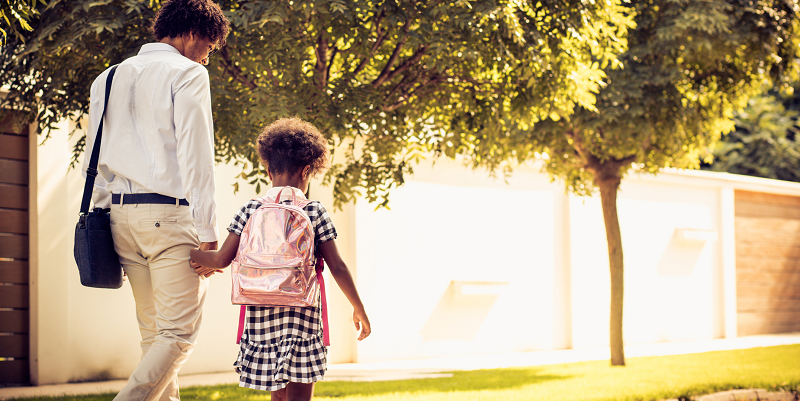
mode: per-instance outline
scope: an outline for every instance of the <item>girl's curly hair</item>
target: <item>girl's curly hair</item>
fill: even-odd
[[[282,118],[267,126],[257,138],[257,149],[262,162],[271,174],[295,174],[303,169],[306,165],[311,165],[310,172],[312,177],[325,170],[329,165],[330,153],[327,140],[313,125],[298,118]]]
[[[229,32],[229,22],[223,13],[219,5],[210,0],[167,0],[157,12],[152,25],[151,30],[156,39],[160,40],[166,37],[176,37],[190,33],[209,39],[217,43],[220,47],[225,45],[227,36]]]

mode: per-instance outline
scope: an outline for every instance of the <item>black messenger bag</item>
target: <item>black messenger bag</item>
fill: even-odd
[[[110,226],[110,209],[96,208],[89,212],[89,207],[95,180],[102,136],[103,122],[114,75],[117,67],[115,65],[109,72],[106,82],[104,107],[90,158],[80,211],[80,216],[75,230],[74,255],[79,271],[81,284],[88,287],[101,288],[121,288],[123,281],[123,272],[113,242]]]

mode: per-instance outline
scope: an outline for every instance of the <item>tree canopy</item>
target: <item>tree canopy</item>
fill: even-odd
[[[524,91],[514,100],[519,106],[505,119],[513,124],[506,141],[480,142],[481,127],[464,124],[453,130],[453,137],[446,139],[459,143],[456,152],[471,156],[476,165],[497,168],[510,161],[524,161],[539,153],[548,157],[547,170],[555,176],[565,179],[572,192],[589,195],[597,183],[598,175],[608,168],[611,175],[621,177],[631,167],[654,173],[664,167],[697,167],[699,154],[722,134],[734,128],[734,111],[743,107],[750,96],[757,93],[765,82],[774,82],[776,87],[786,89],[797,75],[798,31],[797,5],[790,2],[651,0],[631,4],[632,11],[636,16],[636,28],[629,33],[629,49],[618,58],[625,68],[603,70],[607,78],[600,89],[594,109],[579,105],[569,113],[552,113],[543,115],[541,108],[524,101]]]
[[[593,108],[579,104],[570,112],[552,111],[546,114],[536,102],[529,102],[526,88],[522,88],[513,96],[511,113],[497,117],[491,130],[473,121],[474,114],[468,110],[457,122],[446,141],[456,145],[452,152],[467,155],[475,166],[497,168],[543,155],[547,158],[546,168],[549,173],[564,180],[570,191],[583,195],[599,189],[606,227],[611,273],[611,337],[612,365],[624,365],[622,333],[623,264],[621,235],[617,215],[616,198],[622,177],[631,169],[654,173],[665,167],[697,167],[699,155],[723,133],[732,130],[734,111],[744,106],[748,98],[768,81],[784,89],[797,75],[799,11],[797,1],[703,0],[644,0],[630,3],[630,13],[635,16],[636,27],[628,32],[628,49],[618,57],[623,68],[604,68],[605,79]],[[497,135],[494,127],[508,125],[509,134]]]
[[[797,121],[800,116],[800,98],[796,91],[789,95],[772,90],[764,94],[750,98],[745,108],[735,114],[735,129],[726,135],[710,149],[711,163],[700,165],[703,169],[798,182],[800,182],[800,128]]]
[[[618,0],[600,3],[571,0],[544,2],[474,0],[415,2],[344,0],[291,1],[243,1],[223,0],[219,2],[232,23],[228,44],[209,63],[218,159],[243,161],[243,177],[263,182],[252,141],[262,127],[279,117],[294,115],[315,123],[339,151],[327,178],[333,182],[337,206],[360,195],[386,205],[389,190],[411,172],[415,160],[432,150],[454,154],[449,132],[468,111],[476,125],[483,115],[491,125],[504,110],[510,110],[520,90],[526,107],[548,113],[568,114],[575,105],[593,111],[596,94],[609,67],[618,64],[615,56],[626,48],[625,34],[632,21]],[[135,54],[141,44],[151,41],[147,28],[159,1],[115,0],[102,1],[76,0],[39,8],[40,18],[34,21],[34,31],[14,40],[0,51],[1,81],[12,89],[4,104],[29,111],[45,133],[63,118],[77,119],[87,111],[90,82],[105,68]],[[76,157],[82,150],[82,140],[76,149]]]

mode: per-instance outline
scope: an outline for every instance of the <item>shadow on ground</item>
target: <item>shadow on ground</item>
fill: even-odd
[[[570,378],[572,376],[561,376],[540,374],[541,369],[533,368],[513,368],[513,369],[466,371],[453,372],[453,377],[389,381],[367,382],[324,382],[318,383],[315,389],[315,397],[373,396],[386,394],[407,393],[425,393],[460,392],[486,390],[503,390],[519,388],[526,385]],[[198,387],[181,389],[181,400],[269,400],[269,392],[241,388],[231,385],[229,386]]]
[[[572,376],[564,376],[540,374],[541,368],[510,368],[497,370],[460,371],[452,372],[453,377],[371,382],[319,382],[315,389],[315,397],[373,396],[386,394],[464,392],[486,390],[506,390],[549,381],[567,379]],[[231,401],[236,400],[265,401],[270,399],[270,392],[241,388],[234,384],[226,385],[181,388],[181,400]],[[51,398],[47,397],[24,399],[28,401],[108,401],[114,399],[114,394],[102,394],[104,395],[72,396]]]
[[[465,371],[452,372],[452,377],[394,381],[370,382],[322,382],[315,388],[315,395],[333,397],[339,397],[347,395],[359,395],[366,396],[390,393],[439,392],[446,392],[513,389],[527,385],[570,378],[570,376],[563,376],[540,374],[541,369],[533,368],[515,368],[513,369]]]

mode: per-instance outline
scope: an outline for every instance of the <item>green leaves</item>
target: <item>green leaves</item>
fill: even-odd
[[[728,134],[712,148],[710,164],[704,164],[703,169],[800,182],[800,136],[800,128],[796,125],[799,116],[797,95],[783,96],[771,90],[770,92],[750,98],[746,107],[735,115],[736,129]]]
[[[0,82],[9,88],[9,93],[3,101],[3,107],[27,111],[27,122],[38,121],[41,132],[48,134],[61,119],[71,119],[76,121],[88,111],[88,97],[91,84],[96,76],[109,66],[118,63],[137,52],[140,45],[148,41],[149,35],[147,27],[153,14],[147,3],[134,0],[93,2],[81,1],[37,3],[35,8],[40,17],[34,21],[34,31],[24,33],[19,37],[10,37],[6,46],[0,48]]]
[[[548,109],[530,108],[540,112],[531,116],[532,124],[510,116],[515,138],[507,142],[511,148],[548,154],[547,171],[565,180],[572,191],[583,194],[595,184],[598,177],[619,177],[634,164],[642,171],[656,172],[663,167],[696,167],[699,155],[722,134],[733,130],[733,115],[766,81],[783,85],[796,74],[798,53],[797,4],[778,1],[745,2],[676,0],[632,3],[630,15],[635,15],[636,27],[628,33],[628,49],[618,57],[623,68],[602,68],[603,82],[582,100],[591,103],[589,96],[596,95],[594,106],[582,104],[579,97],[570,111],[545,114]],[[531,148],[526,141],[537,144]]]
[[[280,117],[296,115],[317,125],[339,151],[325,180],[334,185],[336,207],[362,196],[385,207],[391,188],[400,184],[423,154],[437,151],[451,156],[476,147],[468,143],[474,139],[471,133],[450,134],[458,130],[495,129],[500,133],[508,131],[497,117],[515,106],[509,98],[517,94],[518,76],[523,74],[531,100],[567,114],[570,105],[583,104],[590,108],[603,78],[600,62],[617,64],[613,51],[624,46],[624,37],[608,39],[610,33],[625,32],[631,20],[618,8],[572,2],[531,5],[525,2],[466,1],[404,3],[367,1],[243,2],[231,4],[229,17],[234,27],[226,48],[210,67],[213,89],[226,100],[215,104],[219,154],[234,155],[258,164],[248,144],[261,127]],[[589,27],[587,21],[598,16],[609,19],[605,25]],[[524,28],[525,23],[542,31],[535,33]],[[574,75],[572,66],[585,67]],[[555,63],[562,69],[553,72]]]
[[[8,34],[7,30],[10,29],[14,36],[20,39],[24,36],[17,28],[18,23],[23,31],[33,31],[30,21],[38,15],[37,6],[37,2],[46,7],[47,3],[45,0],[5,0],[0,5],[0,35],[3,35],[0,39],[0,46],[4,46],[8,38]],[[1,24],[5,22],[5,27]]]
[[[598,3],[570,0],[543,2],[496,0],[409,2],[350,0],[282,1],[220,0],[233,28],[226,45],[208,66],[212,87],[217,160],[239,162],[251,177],[241,179],[259,186],[259,161],[252,144],[262,127],[281,117],[297,116],[317,125],[338,151],[325,180],[334,186],[336,207],[362,196],[385,207],[391,189],[401,183],[422,155],[436,153],[451,156],[470,154],[475,164],[497,168],[512,160],[525,160],[545,142],[518,133],[544,120],[568,121],[576,107],[592,111],[611,71],[622,66],[617,55],[627,47],[626,33],[632,26],[633,12],[618,1]],[[0,49],[1,81],[12,89],[3,105],[29,111],[29,119],[37,119],[43,132],[49,132],[61,118],[76,119],[87,112],[89,87],[94,78],[107,67],[135,54],[141,45],[151,40],[147,28],[159,3],[130,0],[77,0],[36,8],[41,14],[34,31]]]

